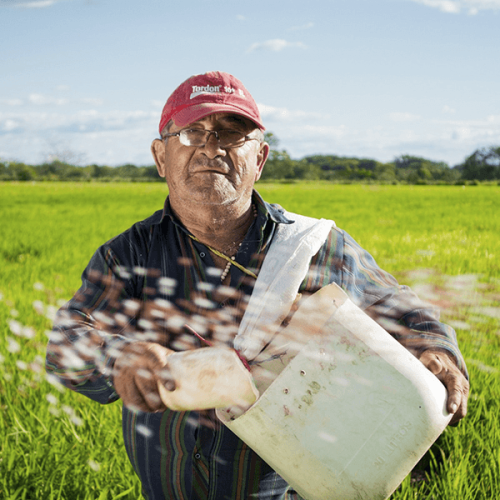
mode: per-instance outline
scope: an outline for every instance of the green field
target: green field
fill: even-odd
[[[47,381],[43,368],[44,350],[54,310],[78,288],[80,274],[98,245],[162,207],[167,188],[163,184],[25,183],[0,183],[0,494],[0,499],[140,499],[140,488],[121,444],[121,403],[102,406]],[[448,428],[421,464],[427,474],[425,481],[412,481],[409,475],[390,499],[500,499],[500,186],[396,186],[293,184],[289,185],[263,184],[257,187],[265,199],[305,215],[331,218],[375,256],[378,263],[401,281],[414,287],[421,297],[442,307],[442,318],[454,326],[470,373],[472,390],[468,416],[458,427]]]

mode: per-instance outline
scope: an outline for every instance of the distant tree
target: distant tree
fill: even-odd
[[[295,161],[291,159],[288,153],[284,151],[271,150],[263,170],[261,178],[263,179],[291,179],[295,178],[295,171],[294,169]]]
[[[102,178],[111,179],[118,176],[118,171],[116,171],[115,167],[107,166],[106,165],[100,167],[100,171],[101,175]]]
[[[31,166],[20,162],[9,162],[7,166],[7,170],[11,179],[19,181],[26,181],[33,180],[37,177],[37,173],[35,169]]]
[[[294,168],[295,178],[299,179],[310,180],[319,180],[321,177],[321,170],[316,165],[310,164],[304,159],[300,160],[295,160]]]
[[[284,150],[278,150],[279,140],[272,132],[267,132],[263,135],[265,140],[270,146],[270,152],[262,173],[261,179],[265,180],[265,179],[288,180],[298,178],[304,173],[303,170],[296,169],[298,162],[295,160],[291,159],[290,155]]]
[[[456,173],[444,162],[438,162],[420,157],[408,155],[403,155],[395,158],[394,162],[396,178],[410,183],[414,183],[441,180],[452,180],[457,178]]]
[[[155,181],[164,182],[163,178],[159,176],[156,165],[153,165],[149,166],[141,167],[141,177],[149,181]]]
[[[461,170],[462,170],[462,178],[469,180],[489,180],[500,179],[500,146],[490,146],[492,147],[478,149],[466,159]]]
[[[396,180],[396,176],[395,167],[394,163],[378,163],[375,169],[374,175],[376,179],[385,182],[392,182]]]
[[[355,169],[358,163],[357,158],[354,162],[349,158],[340,157],[333,155],[314,155],[303,158],[308,164],[316,166],[319,171],[319,175],[320,179],[331,180],[347,178],[350,174],[354,166]]]
[[[394,163],[396,169],[415,169],[419,167],[421,162],[424,159],[422,158],[409,155],[402,155],[395,158]]]
[[[276,135],[272,132],[267,131],[269,132],[265,132],[264,137],[265,142],[267,142],[272,150],[278,148],[280,142]]]
[[[358,180],[377,179],[377,169],[381,163],[371,159],[351,157],[343,157],[332,155],[314,155],[303,158],[306,162],[319,168],[319,178],[327,180]]]
[[[96,164],[92,164],[85,167],[86,173],[88,178],[95,179],[102,177],[102,167]]]
[[[375,170],[379,162],[375,160],[369,159],[360,159],[359,161],[358,168],[365,170],[371,171]]]
[[[115,173],[117,177],[124,179],[131,179],[135,180],[140,174],[140,170],[136,165],[130,164],[126,164],[121,166],[115,167]]]
[[[7,164],[2,161],[0,161],[0,180],[5,180],[9,178],[10,177],[8,174]]]

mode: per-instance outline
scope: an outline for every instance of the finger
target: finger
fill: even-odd
[[[158,392],[157,383],[156,379],[150,371],[142,369],[137,371],[134,381],[138,391],[147,408],[145,411],[154,412],[165,410],[166,408],[161,399]]]
[[[124,405],[124,406],[133,411],[150,412],[149,406],[144,399],[133,378],[129,378],[126,384],[126,389],[122,389],[121,392],[118,391]]]
[[[159,370],[156,374],[157,378],[160,383],[169,391],[171,391],[175,390],[176,386],[175,380],[168,366],[166,366]]]
[[[448,390],[448,394],[447,409],[449,413],[456,413],[462,404],[463,393],[459,384],[456,376],[449,375],[445,377],[444,382]]]
[[[420,359],[425,366],[445,385],[448,393],[448,397],[446,406],[448,413],[453,415],[449,425],[455,425],[467,414],[467,402],[469,390],[469,383],[450,358],[430,351],[425,351],[420,358]]]
[[[457,425],[461,419],[462,419],[466,416],[467,412],[467,400],[464,398],[461,405],[458,409],[453,415],[452,419],[450,421],[449,425]]]
[[[447,407],[449,412],[454,414],[450,423],[452,425],[457,423],[466,416],[467,412],[468,393],[469,391],[468,383],[466,380],[464,384],[457,376],[458,382],[451,389]]]
[[[163,384],[167,390],[172,391],[175,389],[175,381],[171,373],[171,371],[168,365],[168,357],[175,352],[158,345],[150,347],[146,354],[146,366],[154,376],[156,378],[156,382],[159,382]]]
[[[135,404],[136,395],[135,394],[136,390],[135,385],[133,378],[132,372],[125,368],[118,369],[115,365],[115,369],[113,374],[114,386],[117,393],[122,400],[124,405],[128,407]]]
[[[144,398],[143,394],[137,385],[135,379],[138,373],[129,369],[121,372],[119,377],[115,377],[115,389],[122,400],[124,405],[128,408],[135,411],[151,412],[148,402]]]
[[[132,397],[127,400],[123,400],[123,404],[131,411],[137,412],[152,413],[148,405],[142,396],[138,388],[134,385],[133,397]]]
[[[435,354],[428,351],[425,351],[419,359],[424,365],[428,369],[436,376],[440,374],[443,370],[443,365],[439,357]]]
[[[166,365],[169,356],[175,352],[170,349],[166,348],[158,344],[149,343],[144,353],[148,357],[148,361],[153,364],[162,366]]]

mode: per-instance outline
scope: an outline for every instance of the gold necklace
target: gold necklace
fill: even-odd
[[[216,255],[222,258],[228,262],[221,276],[221,281],[223,281],[227,275],[232,264],[233,265],[248,275],[252,276],[253,278],[257,279],[257,275],[240,264],[235,261],[235,256],[229,257],[221,252],[208,245],[203,243],[196,237],[192,235],[188,236],[193,239],[193,240],[203,244],[212,252]],[[241,242],[240,244],[237,248],[241,247]]]
[[[257,280],[257,275],[240,264],[235,261],[235,256],[230,257],[208,245],[203,243],[196,237],[194,235],[188,234],[191,239],[205,245],[211,252],[227,261],[226,266],[221,275],[221,282],[223,282],[227,276],[232,265],[236,267],[243,272]],[[252,204],[252,208],[255,219],[257,216],[257,210],[254,204]],[[243,242],[238,245],[237,253]]]

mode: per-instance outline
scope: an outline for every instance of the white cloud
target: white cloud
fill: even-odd
[[[264,121],[290,121],[302,119],[325,119],[330,118],[328,114],[317,113],[313,112],[307,112],[299,110],[290,110],[286,108],[280,108],[267,105],[261,103],[257,103],[261,116]]]
[[[322,137],[332,139],[339,139],[349,134],[349,129],[344,125],[335,126],[325,125],[314,125],[308,124],[301,127],[305,138]]]
[[[103,105],[104,101],[103,99],[95,98],[83,98],[82,97],[81,102],[85,104],[89,104],[95,106],[99,106]]]
[[[23,8],[43,8],[51,6],[61,0],[0,0],[0,6],[9,6]]]
[[[419,120],[421,117],[417,115],[411,113],[399,112],[393,112],[389,114],[389,116],[392,121],[399,122],[411,122]]]
[[[455,0],[412,0],[417,2],[430,7],[437,8],[443,12],[452,13],[459,13],[461,9],[460,2]]]
[[[442,112],[446,114],[453,114],[457,111],[455,109],[447,105],[444,105],[442,109]]]
[[[4,99],[0,100],[1,105],[2,104],[5,104],[11,106],[20,106],[24,104],[24,102],[20,99],[15,98],[13,99]]]
[[[281,51],[286,48],[296,47],[299,48],[305,48],[306,46],[301,42],[289,42],[285,40],[281,39],[273,39],[262,42],[257,42],[253,44],[248,48],[247,52],[251,52],[259,50],[269,50],[277,52]]]
[[[40,112],[30,111],[22,113],[18,112],[0,113],[0,136],[10,132],[23,133],[37,133],[54,132],[62,134],[69,133],[81,133],[100,132],[110,130],[129,130],[141,124],[151,125],[152,134],[156,129],[156,124],[158,117],[157,112],[133,111],[115,111],[101,112],[94,109],[88,109],[74,113]]]
[[[245,16],[241,15],[237,15],[236,18],[236,19],[240,21],[244,21],[246,19]]]
[[[281,140],[279,148],[287,150],[294,159],[313,154],[330,154],[370,158],[382,161],[391,161],[394,157],[406,154],[421,156],[436,161],[444,161],[451,165],[455,165],[461,162],[477,148],[497,144],[500,136],[500,115],[496,114],[473,120],[458,120],[454,119],[430,120],[421,119],[413,122],[402,123],[387,121],[381,122],[377,125],[364,127],[360,125],[335,123],[333,119],[322,122],[307,121],[297,122],[290,120],[278,120],[265,125]]]
[[[164,105],[165,105],[165,101],[156,100],[152,100],[151,103],[152,106],[156,108],[163,109]]]
[[[443,128],[451,139],[455,141],[477,142],[482,144],[497,143],[500,136],[500,115],[490,115],[481,120],[451,120],[442,122]]]
[[[288,31],[300,31],[310,29],[314,27],[314,23],[312,22],[310,22],[303,25],[291,27]]]
[[[64,105],[68,103],[68,100],[63,98],[57,98],[35,93],[31,93],[28,97],[29,102],[36,105]]]
[[[2,124],[1,122],[2,129],[6,132],[10,132],[15,130],[21,126],[21,122],[10,119],[6,119]]]
[[[0,158],[5,159],[14,159],[35,164],[47,159],[47,144],[58,143],[60,151],[73,148],[67,145],[78,144],[76,153],[85,152],[85,162],[114,165],[130,162],[138,164],[151,164],[152,160],[150,156],[149,147],[152,139],[157,136],[158,111],[147,112],[142,110],[104,111],[96,109],[82,110],[75,113],[71,112],[64,113],[57,110],[65,108],[54,108],[48,111],[39,111],[32,107],[25,112],[18,111],[0,112]]]
[[[66,91],[70,90],[70,86],[62,84],[56,86],[56,90],[61,91]]]
[[[436,8],[446,13],[451,13],[458,14],[463,10],[467,11],[470,15],[474,15],[483,10],[495,10],[500,9],[500,0],[411,0],[413,1],[429,7]]]

